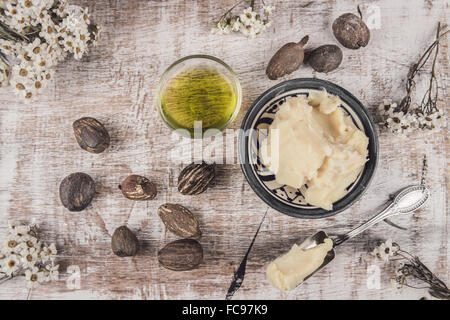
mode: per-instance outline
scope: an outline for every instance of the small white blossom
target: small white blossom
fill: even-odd
[[[254,11],[252,7],[245,8],[242,13],[236,16],[231,17],[231,13],[229,13],[223,17],[219,22],[215,23],[213,29],[212,27],[211,33],[220,35],[227,34],[231,32],[240,32],[245,36],[249,38],[254,38],[261,33],[267,29],[271,25],[271,21],[269,20],[269,16],[275,8],[272,6],[267,6],[263,5],[263,15],[264,19],[261,18],[261,15]]]
[[[2,263],[2,272],[4,272],[7,276],[11,277],[15,272],[19,270],[20,266],[20,260],[19,256],[14,254],[10,254],[5,258],[4,259]]]
[[[227,23],[223,21],[219,21],[211,31],[214,34],[221,35],[230,33],[231,30],[230,25],[226,24]]]
[[[446,127],[446,117],[443,111],[434,110],[426,114],[419,108],[407,111],[398,110],[397,104],[386,98],[377,108],[380,127],[385,130],[397,135],[401,135],[410,133],[419,130],[432,133]]]
[[[51,281],[58,281],[59,279],[59,265],[55,265],[54,264],[50,265],[47,265],[46,268],[48,271],[48,280]]]
[[[254,10],[250,7],[245,9],[244,8],[243,14],[242,12],[239,16],[240,20],[245,26],[249,26],[253,24],[256,20],[257,13],[253,11]]]
[[[39,252],[36,248],[32,248],[22,251],[21,255],[22,257],[22,264],[24,268],[30,268],[34,267],[39,260],[40,257]]]
[[[57,253],[57,249],[54,243],[44,247],[36,236],[37,225],[23,225],[17,222],[11,222],[9,225],[9,234],[2,243],[0,255],[0,269],[3,274],[10,278],[25,274],[29,287],[33,287],[41,283],[59,279],[59,266],[55,265],[55,261]]]
[[[21,39],[15,36],[14,40],[6,40],[0,39],[0,50],[14,65],[7,66],[0,58],[0,88],[11,86],[17,94],[28,100],[37,96],[47,85],[52,78],[52,70],[60,62],[70,55],[79,60],[88,52],[88,46],[96,44],[101,29],[92,24],[88,10],[76,5],[69,5],[66,0],[22,0],[6,1],[0,0],[2,4],[0,15],[0,20],[9,30],[9,34],[25,34],[25,30],[31,28],[37,31],[30,37]],[[31,43],[27,40],[31,37]]]
[[[29,288],[33,288],[44,282],[45,282],[45,273],[42,271],[37,267],[32,268],[25,271],[25,275],[27,282],[27,284]]]
[[[20,225],[19,225],[14,228],[14,234],[18,237],[22,239],[24,239],[26,235],[30,232],[30,226]]]
[[[16,235],[12,234],[10,234],[3,242],[2,248],[2,252],[5,254],[10,254],[19,253],[22,249],[20,245],[21,244],[20,241]]]
[[[43,262],[51,261],[57,254],[57,250],[55,244],[51,244],[50,246],[44,246],[40,254]]]
[[[264,15],[268,16],[272,13],[275,8],[274,6],[263,6]]]
[[[382,243],[372,251],[372,255],[376,256],[378,258],[383,261],[388,261],[390,257],[394,256],[398,249],[398,247],[393,244],[391,239],[386,241],[387,242]]]

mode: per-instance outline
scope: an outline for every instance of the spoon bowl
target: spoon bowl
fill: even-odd
[[[322,230],[304,240],[300,245],[301,248],[306,250],[314,247],[325,242],[325,239],[330,238],[325,231]],[[328,264],[329,263],[335,258],[335,252],[334,248],[330,250],[329,250],[327,254],[324,259],[323,263],[313,272],[305,278],[303,282],[305,281]]]

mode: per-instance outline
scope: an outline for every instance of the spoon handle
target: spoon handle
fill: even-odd
[[[383,220],[389,217],[395,216],[400,213],[396,209],[394,202],[391,202],[386,208],[366,222],[344,235],[339,235],[333,238],[333,242],[334,246],[338,246],[347,240],[356,236]]]

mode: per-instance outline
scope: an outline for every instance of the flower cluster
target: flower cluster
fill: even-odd
[[[269,17],[274,9],[274,6],[267,6],[263,5],[263,14],[261,15],[254,11],[253,5],[247,8],[239,15],[233,15],[231,11],[234,7],[226,12],[214,26],[211,31],[214,34],[228,34],[231,32],[240,32],[244,35],[250,38],[254,38],[268,28],[271,24]]]
[[[394,256],[398,250],[399,248],[397,244],[393,243],[392,244],[392,240],[387,240],[386,242],[382,243],[371,252],[372,255],[377,257],[378,258],[383,261],[388,261],[390,257]]]
[[[394,288],[399,289],[406,287],[416,288],[421,289],[426,288],[430,294],[435,298],[449,300],[450,298],[450,290],[444,282],[440,279],[423,264],[418,257],[411,254],[401,249],[397,243],[394,243],[390,240],[385,241],[387,242],[382,243],[370,253],[383,261],[398,262],[395,273],[395,277],[391,280],[391,284]]]
[[[437,110],[433,110],[430,112],[425,112],[419,107],[409,111],[403,111],[399,110],[398,106],[390,100],[386,99],[378,107],[378,115],[380,120],[379,125],[385,130],[398,135],[410,133],[416,130],[421,130],[429,132],[435,132],[446,126],[446,115],[441,111]]]
[[[25,276],[29,287],[32,288],[42,283],[54,280],[58,280],[59,273],[58,269],[60,265],[55,265],[55,259],[57,252],[55,244],[46,245],[40,242],[36,235],[37,226],[33,225],[23,225],[16,223],[10,223],[9,230],[9,234],[3,242],[0,248],[0,274],[1,280],[11,279],[18,276]]]
[[[0,0],[0,87],[6,87],[9,83],[17,93],[27,99],[31,99],[46,86],[52,77],[52,69],[71,54],[77,59],[81,59],[88,50],[88,46],[97,42],[100,29],[91,23],[88,9],[69,4],[67,0]]]

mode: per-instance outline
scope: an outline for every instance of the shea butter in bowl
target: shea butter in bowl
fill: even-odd
[[[239,158],[244,175],[252,188],[260,198],[273,208],[291,216],[311,219],[331,216],[348,208],[361,197],[367,188],[374,174],[378,157],[378,139],[374,124],[367,110],[354,96],[344,89],[330,82],[317,79],[293,79],[279,84],[265,92],[252,104],[242,123],[239,139]]]

